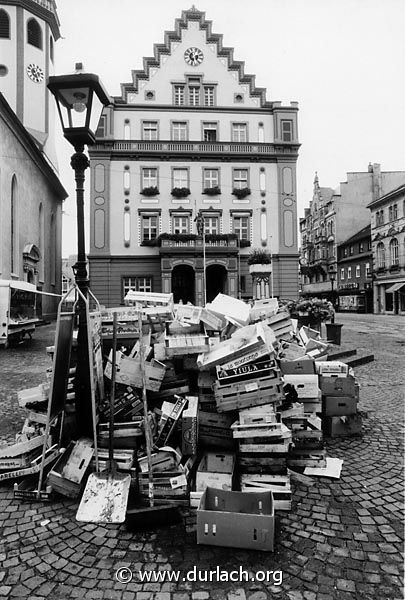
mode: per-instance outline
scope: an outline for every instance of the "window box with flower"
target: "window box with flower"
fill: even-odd
[[[183,198],[189,196],[190,194],[191,193],[189,188],[183,187],[182,188],[174,187],[171,192],[172,196],[176,197],[177,198]]]
[[[251,192],[250,188],[246,187],[242,188],[234,188],[232,192],[232,194],[238,198],[238,199],[242,199],[246,197],[251,194]]]
[[[159,194],[159,190],[157,186],[150,186],[142,189],[140,193],[145,196],[150,197],[155,196]]]
[[[209,196],[215,196],[221,194],[221,190],[218,185],[213,187],[208,187],[204,188],[203,193]]]

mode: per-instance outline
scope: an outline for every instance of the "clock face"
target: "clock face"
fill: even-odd
[[[191,47],[186,50],[184,54],[184,58],[187,64],[191,66],[196,66],[201,64],[203,60],[204,56],[203,53],[199,48],[195,47]]]
[[[33,63],[32,63],[27,66],[27,74],[29,78],[33,81],[37,83],[39,83],[42,81],[44,77],[44,73],[42,69],[37,65]]]

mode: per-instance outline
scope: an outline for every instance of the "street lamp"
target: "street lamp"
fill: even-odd
[[[99,121],[103,107],[109,105],[111,101],[97,75],[79,72],[74,74],[48,77],[48,88],[55,98],[64,136],[72,145],[76,151],[71,158],[71,165],[75,173],[76,189],[77,223],[77,261],[73,268],[76,284],[83,296],[78,298],[78,327],[76,376],[75,380],[76,412],[79,434],[84,435],[91,435],[92,429],[92,424],[89,359],[88,354],[88,339],[86,307],[83,297],[87,299],[89,284],[85,247],[84,216],[84,191],[85,171],[89,166],[89,161],[84,152],[84,145],[91,145],[95,143],[95,131]]]
[[[335,306],[334,295],[335,294],[334,289],[334,285],[336,278],[336,273],[335,271],[331,271],[329,277],[331,284],[331,300],[333,307]],[[331,320],[332,324],[334,321],[334,316]]]

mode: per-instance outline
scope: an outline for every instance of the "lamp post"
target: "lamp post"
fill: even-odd
[[[200,209],[195,219],[196,223],[196,227],[198,235],[202,236],[203,248],[203,291],[204,307],[207,303],[206,284],[206,258],[205,235],[205,221],[203,213]]]
[[[55,98],[64,136],[72,145],[75,151],[71,158],[71,165],[75,173],[76,189],[77,224],[77,261],[73,268],[76,284],[83,296],[87,299],[89,284],[85,247],[84,212],[84,191],[85,171],[90,165],[88,158],[84,153],[84,147],[95,143],[95,131],[100,118],[103,107],[112,103],[97,75],[78,72],[74,74],[48,77],[48,88]],[[86,304],[80,294],[77,305],[78,319],[77,360],[75,383],[75,394],[76,416],[79,435],[92,435],[92,421],[90,383],[90,368],[88,350],[88,332],[87,327]]]
[[[331,291],[331,300],[333,307],[335,307],[335,303],[334,299],[335,295],[334,289],[334,285],[336,277],[336,275],[335,271],[330,272],[330,273]],[[333,317],[331,319],[331,323],[334,323],[334,314]]]

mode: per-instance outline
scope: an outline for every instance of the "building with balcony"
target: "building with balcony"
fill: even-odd
[[[280,102],[266,101],[265,90],[255,86],[254,76],[245,74],[243,63],[233,59],[233,49],[222,45],[222,36],[212,32],[212,23],[193,7],[176,20],[175,30],[166,32],[163,44],[155,44],[153,57],[143,59],[143,69],[132,71],[132,82],[121,84],[121,93],[104,112],[97,131],[97,143],[90,149],[91,171],[90,277],[92,290],[101,302],[108,306],[119,305],[129,289],[159,292],[173,292],[175,300],[203,304],[205,292],[208,302],[219,292],[242,298],[252,297],[252,283],[247,263],[250,248],[267,249],[272,255],[274,296],[294,299],[298,293],[298,263],[296,193],[296,164],[298,153],[297,102],[283,107]],[[203,217],[204,229],[197,228],[197,216]]]
[[[397,314],[405,314],[405,185],[401,185],[368,204],[371,211],[371,228],[373,260],[374,311],[378,313]]]
[[[54,103],[46,86],[48,75],[53,74],[54,45],[60,36],[56,7],[53,0],[0,0],[0,240],[0,279],[21,280],[35,284],[38,290],[45,293],[37,297],[38,312],[46,318],[55,316],[58,297],[51,295],[61,293],[61,260],[62,204],[67,195],[58,178],[54,142]]]
[[[337,276],[336,281],[337,303],[339,310],[343,311],[373,313],[373,294],[372,275],[373,265],[371,239],[371,226],[368,225],[352,236],[337,246]]]
[[[405,171],[381,172],[380,164],[369,164],[367,172],[348,172],[346,181],[341,183],[336,189],[320,187],[318,176],[315,176],[313,197],[300,222],[300,233],[301,237],[300,260],[301,279],[300,283],[301,296],[315,296],[332,300],[336,304],[339,298],[335,284],[338,271],[338,260],[337,247],[362,230],[370,224],[369,204],[405,181]]]

